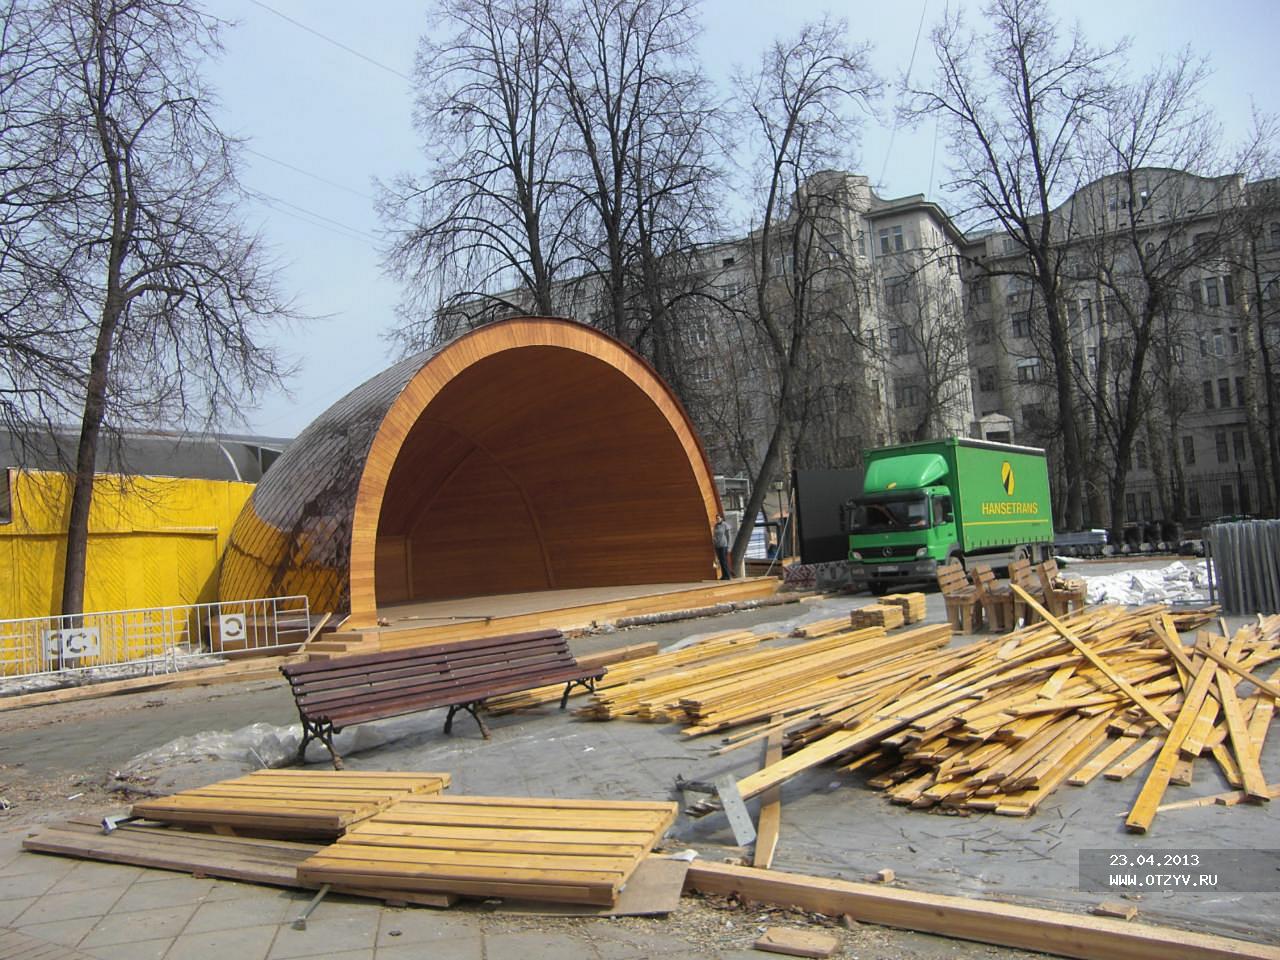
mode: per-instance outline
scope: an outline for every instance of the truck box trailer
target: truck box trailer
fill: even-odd
[[[1037,560],[1047,556],[1054,537],[1047,467],[1043,449],[961,438],[952,438],[864,450],[865,475],[862,494],[846,504],[845,516],[849,542],[849,557],[853,581],[880,592],[891,584],[932,580],[940,563],[979,557],[998,567],[1021,555]]]

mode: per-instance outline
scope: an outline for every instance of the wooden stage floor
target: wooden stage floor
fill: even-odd
[[[377,633],[379,648],[388,649],[465,638],[555,628],[566,630],[579,629],[628,617],[772,596],[781,582],[772,577],[754,577],[730,581],[713,581],[597,587],[482,596],[391,605],[379,609],[379,618],[384,621]]]

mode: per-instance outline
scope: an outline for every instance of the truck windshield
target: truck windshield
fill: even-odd
[[[850,518],[850,528],[848,532],[852,534],[871,533],[924,528],[929,525],[929,514],[928,501],[922,497],[908,499],[855,502]]]

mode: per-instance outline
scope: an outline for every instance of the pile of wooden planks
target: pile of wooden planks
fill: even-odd
[[[901,594],[888,594],[880,597],[879,604],[894,604],[902,607],[905,621],[908,625],[922,621],[926,616],[926,601],[925,594],[921,592],[912,592]]]
[[[1210,615],[1151,606],[1131,611],[1104,606],[1043,623],[957,649],[934,649],[912,654],[914,676],[881,672],[870,686],[856,687],[817,710],[758,725],[733,735],[727,750],[782,730],[788,755],[737,783],[743,797],[753,797],[820,763],[834,761],[846,768],[871,770],[870,782],[895,802],[913,807],[1027,816],[1062,782],[1086,783],[1101,772],[1114,777],[1125,776],[1160,754],[1128,825],[1142,830],[1170,781],[1190,781],[1192,760],[1210,756],[1230,783],[1243,786],[1246,775],[1258,800],[1267,792],[1256,759],[1275,708],[1275,695],[1264,689],[1241,698],[1235,687],[1240,679],[1259,666],[1280,658],[1280,615],[1242,629],[1231,640],[1200,637],[1194,646],[1186,645],[1179,633],[1205,625]]]
[[[569,903],[612,904],[633,872],[676,817],[677,805],[669,802],[415,796],[406,798],[349,831],[339,841],[313,855],[298,867],[298,878],[305,883],[334,883],[348,889],[394,889],[489,897],[496,896]]]
[[[135,802],[131,811],[134,817],[170,823],[211,827],[217,832],[227,834],[245,833],[295,837],[337,837],[353,824],[379,813],[404,797],[421,794],[439,794],[450,782],[450,774],[340,771],[261,770],[248,775],[167,796]]]
[[[679,665],[675,668],[640,673],[625,681],[611,672],[590,697],[590,703],[575,712],[583,718],[601,720],[624,718],[656,722],[676,721],[686,724],[685,733],[691,736],[813,708],[841,695],[865,671],[896,660],[907,673],[912,653],[946,644],[950,637],[944,626],[918,628],[887,638],[882,627],[851,630],[788,646],[756,649]]]
[[[850,616],[850,625],[855,629],[876,626],[880,626],[887,630],[896,629],[903,626],[906,620],[904,607],[896,604],[886,603],[872,604],[853,610]]]

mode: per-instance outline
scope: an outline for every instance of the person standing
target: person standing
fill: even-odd
[[[718,513],[713,530],[713,543],[718,561],[722,572],[721,580],[732,579],[728,550],[730,541],[730,533],[729,526],[723,515]]]

